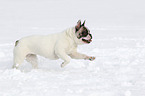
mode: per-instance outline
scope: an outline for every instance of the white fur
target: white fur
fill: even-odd
[[[35,55],[39,55],[50,59],[58,59],[60,58],[65,61],[62,63],[61,67],[63,67],[70,62],[70,56],[71,58],[80,59],[86,59],[93,60],[96,58],[94,57],[90,57],[83,54],[78,53],[77,50],[77,46],[81,44],[84,44],[84,42],[78,39],[75,33],[75,28],[73,27],[74,28],[70,28],[61,33],[46,35],[47,36],[37,35],[26,37],[25,37],[19,40],[17,45],[15,46],[14,51],[14,63],[13,68],[18,68],[20,64],[22,64],[25,58],[28,62],[30,62],[34,68],[37,68],[37,56]]]

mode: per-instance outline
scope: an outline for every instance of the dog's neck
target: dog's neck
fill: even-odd
[[[74,40],[73,41],[76,46],[78,45],[82,45],[83,44],[81,40],[77,38],[76,31],[75,27],[71,27],[73,28],[68,28],[66,31],[66,35],[70,37],[72,39],[70,40]]]

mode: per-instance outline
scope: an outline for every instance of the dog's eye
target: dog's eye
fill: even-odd
[[[88,34],[88,32],[83,31],[82,34],[83,37],[86,37]]]

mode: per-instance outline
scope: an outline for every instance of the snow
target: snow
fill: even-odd
[[[119,1],[113,0],[103,0],[99,1],[93,0],[74,0],[70,1],[64,0],[36,0],[38,1],[30,0],[21,1],[19,0],[6,0],[0,2],[0,70],[0,96],[145,96],[145,38],[145,20],[144,15],[145,9],[143,0],[123,0]],[[48,34],[53,33],[60,32],[64,30],[69,27],[74,26],[79,19],[86,20],[86,25],[90,29],[93,36],[93,42],[90,44],[79,46],[78,50],[83,53],[97,57],[95,61],[75,60],[71,60],[70,64],[63,68],[60,67],[62,60],[53,61],[39,56],[39,69],[33,69],[29,63],[25,62],[22,64],[20,70],[12,69],[13,61],[13,52],[14,42],[22,37],[34,34]]]

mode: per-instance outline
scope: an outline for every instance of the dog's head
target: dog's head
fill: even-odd
[[[75,27],[75,31],[77,38],[83,42],[84,43],[90,44],[88,43],[92,42],[92,36],[89,29],[86,27],[85,26],[85,20],[82,25],[81,23],[81,20],[80,19],[77,23],[77,25]]]

